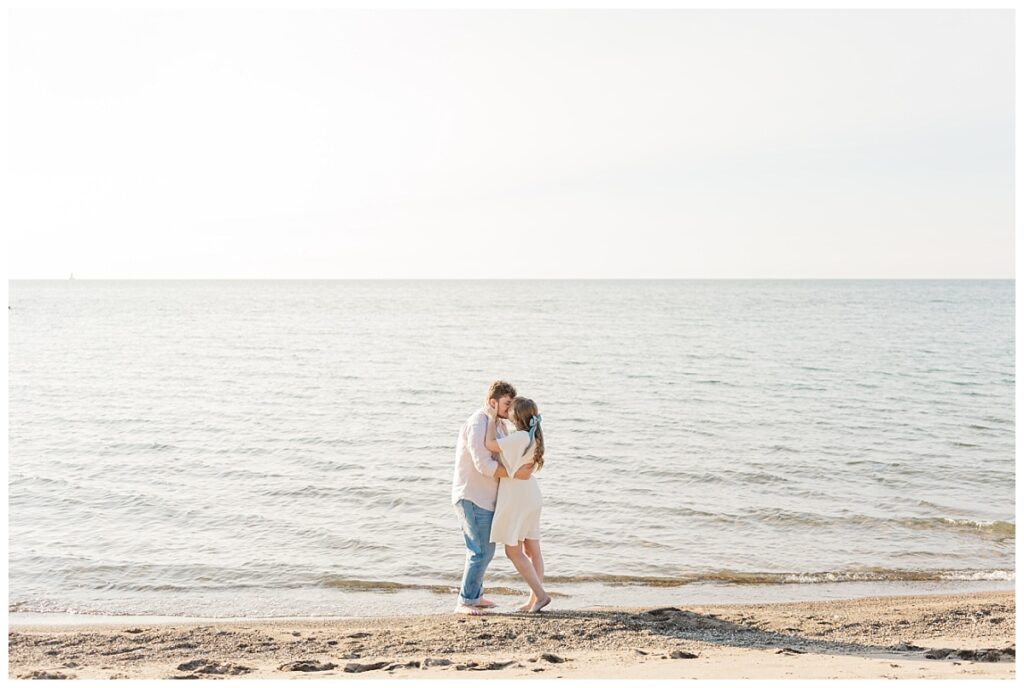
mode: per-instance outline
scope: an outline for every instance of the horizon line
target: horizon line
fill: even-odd
[[[1014,281],[1016,276],[1002,277],[887,277],[541,277],[519,278],[467,277],[9,277],[7,282],[26,281],[382,281],[445,281],[504,282],[527,281]]]

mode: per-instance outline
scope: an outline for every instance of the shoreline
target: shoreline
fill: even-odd
[[[269,621],[353,619],[363,618],[444,615],[451,611],[457,595],[457,587],[448,587],[443,591],[392,587],[381,589],[310,589],[300,598],[289,600],[274,591],[262,591],[240,605],[236,599],[207,596],[190,602],[179,595],[176,599],[186,609],[180,613],[163,611],[159,599],[144,612],[85,612],[8,610],[9,626],[44,625],[65,626],[130,623],[165,624],[201,622],[214,623],[236,620]],[[581,610],[653,607],[681,603],[690,605],[754,604],[769,602],[808,602],[890,596],[921,596],[1009,591],[1015,590],[1015,580],[887,581],[847,581],[808,584],[802,583],[744,585],[714,583],[697,583],[671,587],[597,584],[553,585],[549,589],[559,610]],[[520,604],[530,591],[499,585],[486,588],[486,596],[506,608]],[[282,610],[292,603],[304,611],[282,613],[267,604],[273,599]],[[259,614],[238,613],[239,608],[261,610]],[[317,606],[309,603],[317,598],[328,603]],[[330,600],[331,595],[341,598],[342,604]],[[614,599],[615,605],[605,604]]]
[[[468,618],[451,614],[375,617],[202,620],[147,624],[126,616],[117,623],[13,624],[9,630],[9,677],[126,678],[390,678],[631,678],[1011,678],[1015,676],[1015,591],[871,597],[809,601],[696,605],[680,600],[670,606],[557,609],[533,615],[510,612]]]

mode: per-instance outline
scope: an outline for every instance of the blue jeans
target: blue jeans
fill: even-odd
[[[463,499],[456,502],[455,509],[461,523],[467,551],[465,566],[460,589],[459,602],[466,605],[476,604],[482,598],[484,574],[495,553],[495,544],[490,542],[490,533],[494,512],[484,509],[467,499]]]

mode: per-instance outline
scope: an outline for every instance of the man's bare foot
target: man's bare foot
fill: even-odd
[[[457,604],[454,613],[459,614],[471,615],[475,616],[488,614],[489,612],[479,608],[472,606],[461,604]]]
[[[481,597],[480,600],[472,606],[479,608],[488,608],[496,606],[494,602]]]
[[[530,613],[534,613],[538,612],[548,605],[553,600],[548,594],[544,599],[540,600],[533,605],[529,610]]]

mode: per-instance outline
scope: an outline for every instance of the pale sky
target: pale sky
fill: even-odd
[[[10,17],[10,140],[9,277],[16,278],[211,278],[420,278],[1013,277],[1013,14],[1010,10],[798,11],[373,11],[311,10],[12,11]]]

